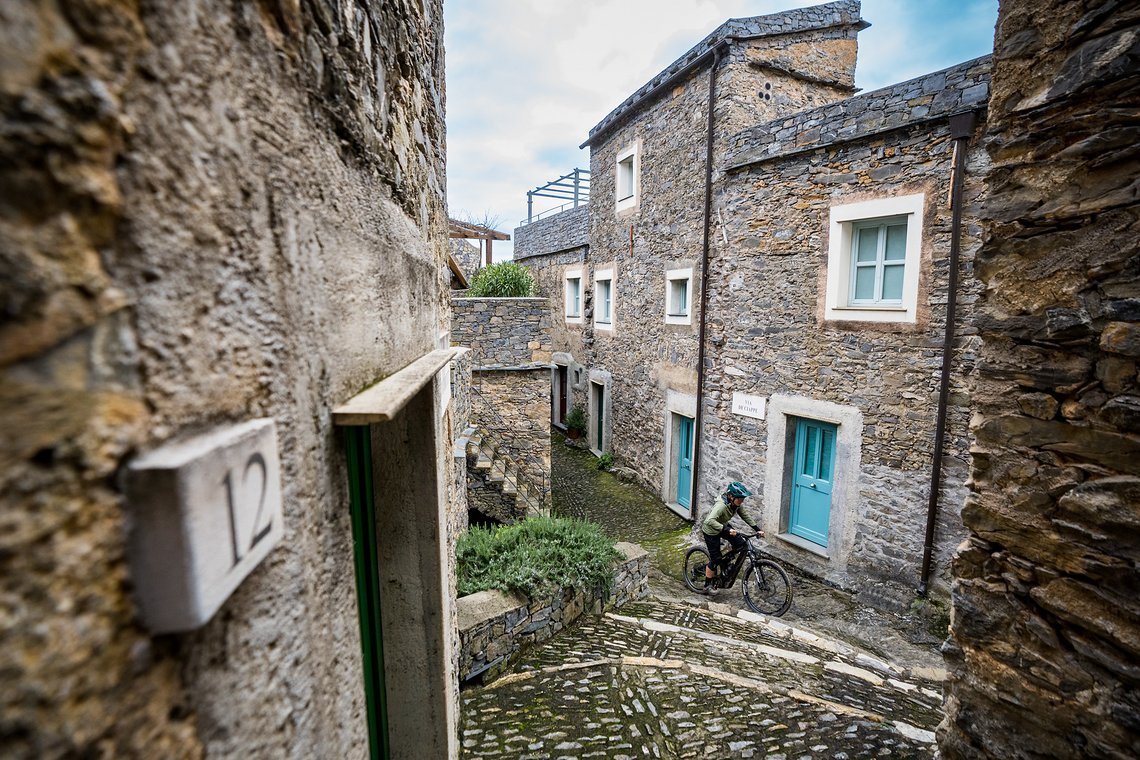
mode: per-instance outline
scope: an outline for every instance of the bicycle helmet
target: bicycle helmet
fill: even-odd
[[[752,495],[752,492],[742,483],[738,481],[734,481],[726,487],[726,492],[730,497],[739,498],[748,497]]]

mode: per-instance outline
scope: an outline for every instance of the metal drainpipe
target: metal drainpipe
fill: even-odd
[[[941,378],[938,406],[923,558],[918,593],[923,597],[927,596],[940,491],[945,429],[952,360],[961,231],[962,199],[965,171],[967,145],[975,124],[975,115],[972,111],[950,116],[949,125],[951,137],[955,142],[951,192],[952,218],[948,295]]]
[[[708,299],[710,233],[711,224],[712,166],[714,142],[714,119],[717,69],[722,55],[722,45],[726,44],[727,40],[715,48],[709,76],[708,114],[706,157],[704,218],[701,273],[701,296],[698,347],[696,414],[694,422],[694,452],[692,482],[692,496],[690,500],[690,520],[696,515],[699,496],[700,479],[702,432],[706,322],[706,314]]]

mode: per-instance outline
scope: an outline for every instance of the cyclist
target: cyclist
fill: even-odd
[[[710,560],[705,570],[705,593],[711,596],[716,594],[714,583],[717,571],[722,559],[720,544],[722,538],[728,541],[734,550],[740,551],[746,542],[728,523],[733,517],[737,515],[759,535],[764,535],[750,513],[743,506],[744,499],[753,494],[742,482],[734,481],[728,485],[719,503],[709,512],[702,524],[702,531],[707,547]]]

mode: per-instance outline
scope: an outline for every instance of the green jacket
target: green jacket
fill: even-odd
[[[738,508],[720,499],[704,520],[702,524],[702,532],[707,535],[718,535],[733,517],[737,515],[754,530],[759,530],[757,523],[743,504]]]

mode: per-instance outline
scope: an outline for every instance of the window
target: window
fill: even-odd
[[[665,321],[669,324],[691,324],[691,298],[692,268],[670,270],[666,271],[666,302]]]
[[[831,320],[849,320],[883,322],[916,322],[924,194],[880,199],[832,207],[830,215],[827,283],[825,318]]]
[[[617,162],[617,199],[619,202],[634,196],[634,156],[630,155]]]
[[[581,271],[568,271],[564,279],[564,294],[565,318],[567,323],[578,323],[582,322],[581,299],[582,295],[581,278]]]
[[[853,227],[851,256],[852,266],[848,303],[853,304],[890,305],[901,305],[903,301],[903,284],[905,268],[907,217],[894,218],[855,223]]]
[[[599,329],[608,330],[612,329],[614,313],[613,296],[613,269],[600,270],[595,273],[594,318],[594,325]]]
[[[635,142],[617,154],[615,170],[615,210],[619,212],[636,206],[638,202],[639,180],[639,165],[638,144]]]

